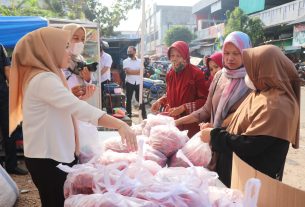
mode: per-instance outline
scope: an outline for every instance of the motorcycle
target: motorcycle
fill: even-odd
[[[163,96],[166,92],[166,85],[164,81],[162,80],[155,80],[147,78],[144,78],[143,83],[143,100],[144,104],[151,104],[151,101],[156,100]]]

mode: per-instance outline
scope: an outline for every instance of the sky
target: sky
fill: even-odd
[[[114,29],[117,31],[136,31],[138,30],[140,26],[141,16],[141,10],[131,10],[128,14],[128,18],[126,21],[122,20],[117,28]],[[155,2],[158,4],[163,5],[184,6],[192,6],[200,0],[146,0],[146,4],[150,3]],[[103,3],[110,6],[115,0],[101,0]]]

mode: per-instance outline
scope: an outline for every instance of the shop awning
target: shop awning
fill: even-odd
[[[32,31],[42,27],[48,26],[48,22],[47,19],[41,17],[29,16],[0,16],[0,43],[4,45],[5,47],[10,48],[14,47],[17,42],[26,34]]]

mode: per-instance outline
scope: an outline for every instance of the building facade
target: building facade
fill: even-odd
[[[146,15],[146,33],[145,50],[145,54],[149,55],[153,55],[162,56],[167,55],[167,47],[164,42],[164,38],[167,30],[173,26],[185,26],[189,28],[193,33],[196,26],[195,23],[195,19],[192,13],[192,7],[186,6],[171,6],[159,5],[155,3],[148,5]]]
[[[279,46],[284,50],[288,49],[295,45],[303,45],[305,37],[305,25],[303,25],[305,18],[305,0],[258,0],[249,2],[249,0],[202,0],[193,6],[193,13],[196,17],[197,29],[197,39],[191,43],[191,50],[194,55],[205,55],[212,54],[216,49],[215,40],[217,36],[224,35],[224,24],[226,20],[226,11],[228,10],[232,11],[235,7],[239,7],[248,15],[253,18],[260,18],[264,24],[264,28],[265,36],[267,41],[264,43],[271,43]]]

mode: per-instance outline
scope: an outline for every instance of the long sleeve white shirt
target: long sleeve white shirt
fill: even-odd
[[[49,158],[59,162],[68,163],[74,161],[75,141],[74,129],[72,119],[72,115],[78,120],[88,122],[97,125],[98,123],[98,119],[106,113],[92,106],[87,103],[76,98],[63,84],[58,76],[50,72],[44,72],[35,76],[29,83],[25,91],[25,94],[23,102],[23,114],[24,118],[23,123],[24,147],[24,156],[31,158]]]

